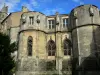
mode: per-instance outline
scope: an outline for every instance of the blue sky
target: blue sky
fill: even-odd
[[[93,4],[97,6],[98,6],[99,10],[100,8],[100,0],[0,0],[0,10],[1,8],[4,4],[5,2],[6,4],[9,8],[9,13],[19,11],[21,11],[22,6],[26,6],[30,11],[38,11],[43,13],[47,15],[53,15],[56,13],[54,12],[59,12],[61,14],[69,14],[72,9],[80,5],[85,4]]]

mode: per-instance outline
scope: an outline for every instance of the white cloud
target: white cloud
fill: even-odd
[[[18,2],[19,4],[21,0],[0,0],[0,6],[1,4],[0,8],[1,6],[0,10],[3,6],[5,2],[6,6],[8,6],[8,8],[9,12],[13,12],[14,10],[15,9],[16,9],[17,4],[18,6]]]
[[[25,2],[20,5],[22,6],[26,6],[28,9],[33,11],[33,9],[31,5]]]
[[[45,4],[44,5],[48,3],[52,2],[52,0],[29,0],[29,3],[32,7],[37,8],[41,7],[41,4]]]
[[[81,0],[72,0],[72,1],[80,4],[81,5],[85,3]]]
[[[72,0],[75,2],[80,2],[80,0]]]
[[[49,1],[49,3],[53,1],[54,0],[41,0],[42,3],[48,3]]]
[[[34,6],[38,6],[39,5],[37,1],[36,0],[32,0],[32,5]]]
[[[20,0],[6,0],[7,2],[16,3],[20,2]]]
[[[80,4],[81,5],[83,5],[85,3],[81,1]]]
[[[0,0],[0,9],[3,7],[5,0]]]
[[[38,8],[40,5],[39,1],[38,3],[37,0],[30,0],[29,4],[33,7],[36,8]]]
[[[43,13],[47,15],[49,15],[54,11],[52,10],[46,9]]]
[[[6,0],[6,2],[5,2],[8,7],[9,7],[9,11],[11,12],[15,11],[13,10],[16,9],[17,4],[18,6],[18,2],[19,4],[21,0]]]
[[[49,2],[49,3],[53,1],[51,0],[39,0],[41,1],[35,0],[29,0],[28,3],[23,2],[25,3],[21,4],[27,7],[27,8],[33,11],[34,8],[40,8],[42,3],[43,5],[44,3],[44,5]],[[53,9],[52,13],[54,11]],[[47,12],[48,12],[48,11],[47,10]]]
[[[63,12],[65,11],[61,8],[56,8],[52,9],[44,9],[46,10],[42,12],[47,15],[52,15],[56,13],[57,12]]]
[[[19,8],[17,7],[18,5],[21,2],[21,6],[26,6],[28,9],[33,10],[34,8],[40,8],[41,7],[41,4],[44,4],[44,5],[53,1],[52,0],[41,0],[39,1],[39,0],[28,0],[28,2],[25,1],[21,2],[21,0],[0,0],[0,10],[3,6],[5,2],[6,5],[8,6],[8,10],[9,10],[9,12],[14,12],[15,10]],[[17,8],[16,7],[17,7]],[[53,11],[54,11],[54,10]]]

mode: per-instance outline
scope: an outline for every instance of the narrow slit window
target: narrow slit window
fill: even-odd
[[[28,39],[28,56],[32,56],[32,50],[33,40],[32,36],[29,36]]]

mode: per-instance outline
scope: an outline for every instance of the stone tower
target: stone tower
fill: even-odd
[[[1,25],[1,22],[7,17],[8,13],[8,6],[5,5],[5,3],[3,7],[0,11],[0,32],[2,27]]]
[[[6,6],[5,3],[3,7],[0,11],[0,22],[2,22],[2,20],[3,20],[7,17],[8,13],[8,6]]]
[[[18,64],[16,75],[36,75],[40,74],[39,70],[40,71],[44,70],[45,72],[45,58],[47,57],[46,54],[46,49],[45,51],[46,44],[45,33],[43,31],[44,26],[39,26],[42,25],[46,25],[44,24],[45,22],[44,23],[45,19],[45,16],[42,14],[38,12],[34,12],[24,11],[22,15],[21,14],[20,25],[19,38],[19,42],[18,57],[18,62],[17,66]],[[39,47],[40,45],[41,47],[41,48]],[[41,22],[42,20],[43,22]]]
[[[94,71],[97,71],[98,67],[96,66],[100,66],[96,63],[98,63],[97,60],[97,59],[100,55],[100,49],[99,51],[100,47],[99,48],[100,44],[100,38],[99,40],[100,36],[100,15],[99,10],[96,6],[92,5],[83,5],[79,6],[73,9],[70,14],[70,19],[69,30],[70,30],[72,35],[73,51],[73,58],[74,64],[73,64],[74,69],[78,70],[82,70],[77,73],[80,75],[93,75],[91,74],[95,75],[93,74],[99,75]],[[82,74],[85,73],[86,70],[87,71],[86,74]],[[94,70],[93,72],[91,71]]]

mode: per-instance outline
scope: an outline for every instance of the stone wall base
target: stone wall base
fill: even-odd
[[[16,75],[73,75],[70,73],[72,72],[64,71],[60,74],[59,73],[58,71],[46,71],[36,72],[24,71],[18,71],[17,70]]]

